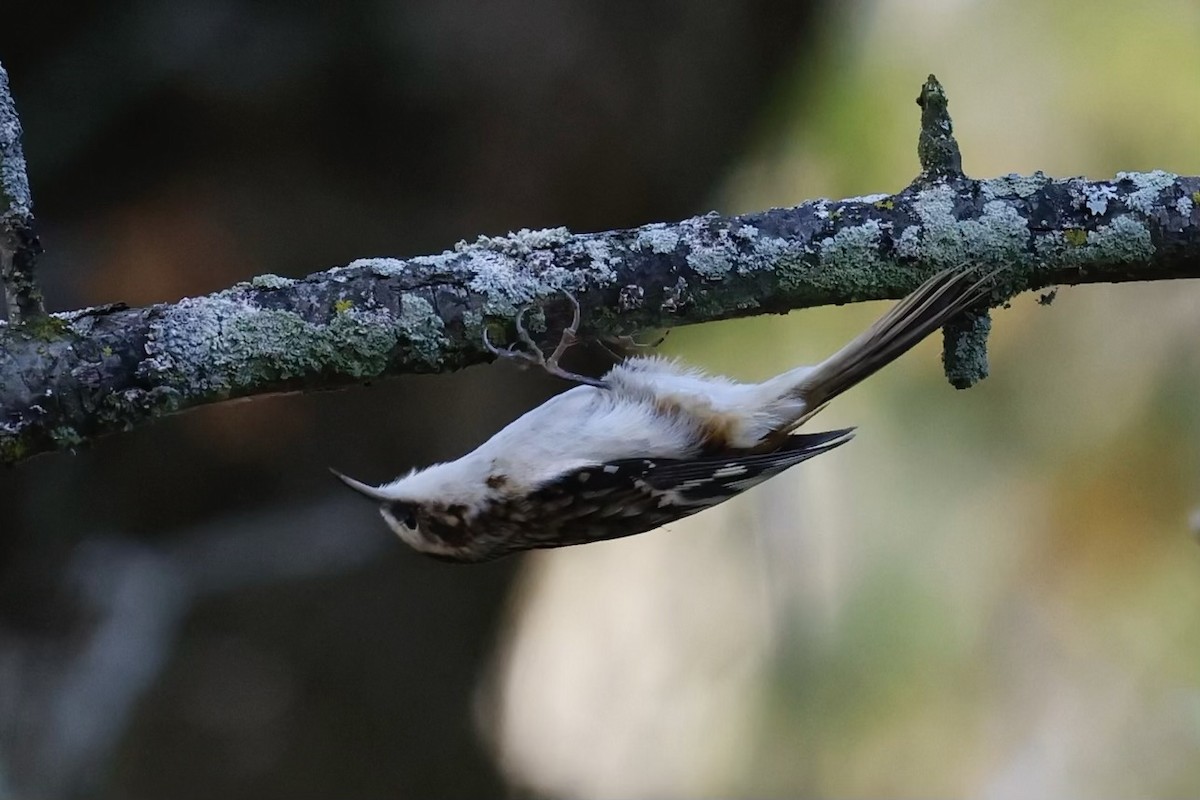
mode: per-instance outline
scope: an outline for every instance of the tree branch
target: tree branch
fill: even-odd
[[[481,341],[484,324],[510,325],[523,304],[546,302],[553,317],[569,313],[560,291],[571,290],[583,306],[586,331],[606,335],[832,304],[899,298],[946,266],[981,264],[998,270],[995,304],[1025,291],[1063,284],[1200,277],[1200,179],[1162,172],[1118,174],[1114,180],[1052,179],[1040,173],[974,181],[961,173],[941,86],[931,77],[922,92],[921,178],[897,194],[811,202],[732,218],[713,213],[676,223],[577,235],[561,228],[480,238],[433,257],[363,259],[295,281],[267,274],[213,295],[135,309],[107,307],[51,316],[54,325],[0,327],[0,462],[15,462],[39,452],[64,448],[198,405],[244,396],[350,385],[387,375],[447,371],[491,360]],[[946,369],[955,385],[966,386],[986,375],[986,315],[957,323],[947,335]]]

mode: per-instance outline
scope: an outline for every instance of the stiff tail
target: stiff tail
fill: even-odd
[[[804,400],[808,418],[831,399],[855,385],[898,357],[956,316],[987,298],[991,290],[992,272],[980,277],[976,271],[953,268],[936,274],[904,298],[860,335],[814,368],[794,390]]]

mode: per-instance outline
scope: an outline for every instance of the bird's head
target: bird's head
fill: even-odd
[[[471,552],[471,540],[467,526],[467,509],[466,505],[422,500],[419,492],[422,487],[416,477],[422,474],[417,472],[382,486],[374,487],[332,469],[332,473],[347,486],[359,494],[377,503],[382,517],[386,523],[401,540],[421,553],[446,560],[461,561],[479,560]]]

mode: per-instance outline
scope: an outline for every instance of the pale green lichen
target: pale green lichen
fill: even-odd
[[[1152,212],[1163,190],[1174,185],[1178,179],[1178,175],[1161,170],[1155,170],[1149,173],[1135,172],[1118,172],[1116,177],[1118,181],[1128,181],[1134,185],[1135,190],[1127,195],[1125,201],[1127,207],[1144,214],[1148,214]]]
[[[979,182],[981,194],[985,201],[1014,197],[1026,199],[1045,188],[1053,180],[1039,170],[1029,177],[1013,173],[992,179],[986,179]]]
[[[1155,252],[1149,227],[1127,214],[1114,219],[1112,223],[1086,233],[1081,229],[1067,229],[1058,237],[1047,236],[1039,237],[1035,243],[1035,253],[1039,259],[1052,262],[1061,262],[1069,264],[1106,266],[1148,260]]]
[[[149,357],[143,367],[186,397],[210,396],[227,397],[273,383],[333,372],[356,378],[376,377],[384,372],[397,348],[407,346],[414,361],[432,367],[439,363],[448,344],[440,320],[426,300],[408,295],[398,320],[384,310],[350,308],[333,316],[326,324],[312,323],[291,311],[261,308],[235,294],[225,293],[202,298],[186,298],[165,311],[163,317],[152,324],[146,347]]]
[[[459,242],[454,252],[411,261],[452,273],[467,284],[468,289],[484,298],[484,316],[512,316],[521,308],[563,291],[579,291],[590,285],[606,285],[616,277],[615,269],[622,261],[622,255],[601,236],[572,236],[568,229],[562,227],[535,231],[526,229],[503,237],[480,237],[473,243]]]
[[[701,249],[694,249],[689,252],[686,258],[688,266],[704,279],[711,281],[718,281],[730,272],[737,259],[737,250],[709,246]]]
[[[293,285],[297,282],[293,279],[269,273],[250,278],[249,284],[252,288],[263,290],[272,290],[283,289]]]
[[[1081,249],[1086,251],[1091,260],[1109,263],[1126,263],[1146,260],[1153,256],[1155,251],[1150,230],[1146,225],[1128,216],[1116,218],[1111,224],[1088,233],[1088,245]]]
[[[354,270],[365,269],[373,275],[382,278],[390,278],[397,277],[407,274],[410,270],[409,262],[393,258],[361,258],[355,260],[343,267],[337,267],[327,271],[336,279],[337,273]],[[444,260],[454,254],[445,253],[438,256],[425,256],[412,259],[412,263],[432,266],[436,265],[440,266]]]
[[[1076,206],[1085,206],[1092,216],[1102,216],[1107,212],[1109,201],[1116,199],[1120,196],[1115,189],[1107,184],[1086,184],[1077,193],[1073,191]]]
[[[483,324],[483,315],[477,311],[468,309],[463,312],[462,321],[465,329],[469,335],[473,332],[481,332]]]
[[[800,268],[804,262],[804,251],[801,245],[780,237],[758,234],[749,242],[750,248],[744,256],[748,269],[742,271],[771,269],[783,272]]]
[[[921,192],[913,205],[924,226],[921,254],[928,260],[948,267],[981,262],[997,265],[1015,265],[1027,261],[1026,246],[1029,240],[1028,222],[1009,204],[999,200],[986,202],[978,219],[959,220],[954,215],[955,192],[950,186],[939,185]]]
[[[1185,217],[1191,215],[1194,205],[1193,200],[1186,195],[1182,195],[1177,200],[1175,206],[1177,213]]]
[[[875,205],[891,197],[886,193],[875,193],[873,194],[846,198],[842,203],[857,203]]]
[[[583,248],[590,261],[590,278],[597,283],[606,284],[615,279],[616,274],[615,269],[622,261],[621,257],[604,241],[594,238],[589,238],[584,241]]]
[[[799,246],[782,239],[769,239],[760,245],[759,252],[776,263],[776,279],[780,289],[801,303],[827,296],[830,292],[852,297],[870,295],[873,286],[890,281],[889,270],[897,265],[895,259],[883,255],[880,248],[886,230],[891,225],[868,219],[863,224],[847,226],[832,235],[814,243],[813,252],[807,252]]]
[[[405,339],[411,353],[428,366],[435,367],[442,362],[448,344],[443,321],[431,304],[423,298],[415,295],[407,295],[403,301],[396,327]]]
[[[906,227],[894,241],[894,248],[897,255],[902,258],[916,260],[920,254],[920,227],[914,225]]]
[[[74,427],[65,425],[56,427],[49,431],[50,438],[58,449],[63,449],[72,450],[83,444],[85,439]]]
[[[801,255],[801,248],[778,237],[762,235],[754,225],[737,225],[736,227],[719,229],[711,242],[699,242],[700,237],[691,237],[690,242],[691,249],[686,258],[688,265],[707,281],[722,281],[732,274],[742,276],[769,270],[787,270],[796,266]],[[742,302],[735,298],[731,301],[735,306]]]
[[[740,253],[739,247],[731,238],[727,230],[722,229],[716,234],[715,241],[700,243],[699,236],[687,237],[690,247],[686,260],[689,267],[706,280],[715,281],[722,279],[737,264]]]
[[[876,220],[868,220],[860,225],[848,226],[840,230],[833,236],[821,240],[818,245],[819,256],[823,270],[831,270],[844,277],[856,281],[875,269],[881,260],[879,247],[883,230],[882,225]]]
[[[679,244],[680,236],[663,223],[657,223],[640,227],[634,242],[634,248],[661,254],[668,254],[674,252]]]
[[[524,267],[521,262],[487,250],[473,251],[462,268],[471,270],[467,285],[469,290],[485,297],[484,312],[489,315],[512,316],[520,308],[532,303],[539,298],[564,290],[578,290],[580,285],[596,279],[585,271],[581,272],[554,265],[549,266],[537,273]]]
[[[964,389],[971,387],[989,375],[987,341],[991,328],[991,316],[986,313],[967,313],[951,321],[945,328],[943,339],[943,368],[948,380],[955,388]]]
[[[536,251],[551,249],[567,244],[571,239],[571,232],[567,227],[559,227],[535,230],[526,228],[501,236],[478,236],[473,243],[458,242],[453,250],[460,253],[467,253],[473,250],[484,249],[515,257],[525,257]]]
[[[723,279],[737,264],[741,251],[739,243],[732,238],[727,227],[715,228],[714,223],[719,221],[720,217],[714,211],[704,215],[685,220],[678,224],[681,242],[687,249],[686,262],[691,269],[706,280],[715,282]]]

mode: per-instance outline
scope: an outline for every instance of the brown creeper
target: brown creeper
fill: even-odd
[[[518,336],[529,351],[499,350],[484,342],[497,355],[537,363],[555,375],[582,383],[523,415],[464,457],[413,472],[376,488],[334,472],[348,486],[380,504],[381,515],[401,539],[422,553],[454,561],[484,561],[522,550],[580,544],[638,534],[716,505],[803,461],[846,443],[853,435],[853,428],[805,435],[793,432],[830,400],[891,362],[952,318],[989,297],[989,275],[981,279],[973,271],[947,270],[932,277],[846,346],[816,366],[800,366],[761,383],[744,383],[706,374],[657,356],[627,358],[597,380],[569,373],[558,365],[559,358],[576,340],[580,307],[571,295],[575,318],[548,359],[532,340],[517,316]]]

